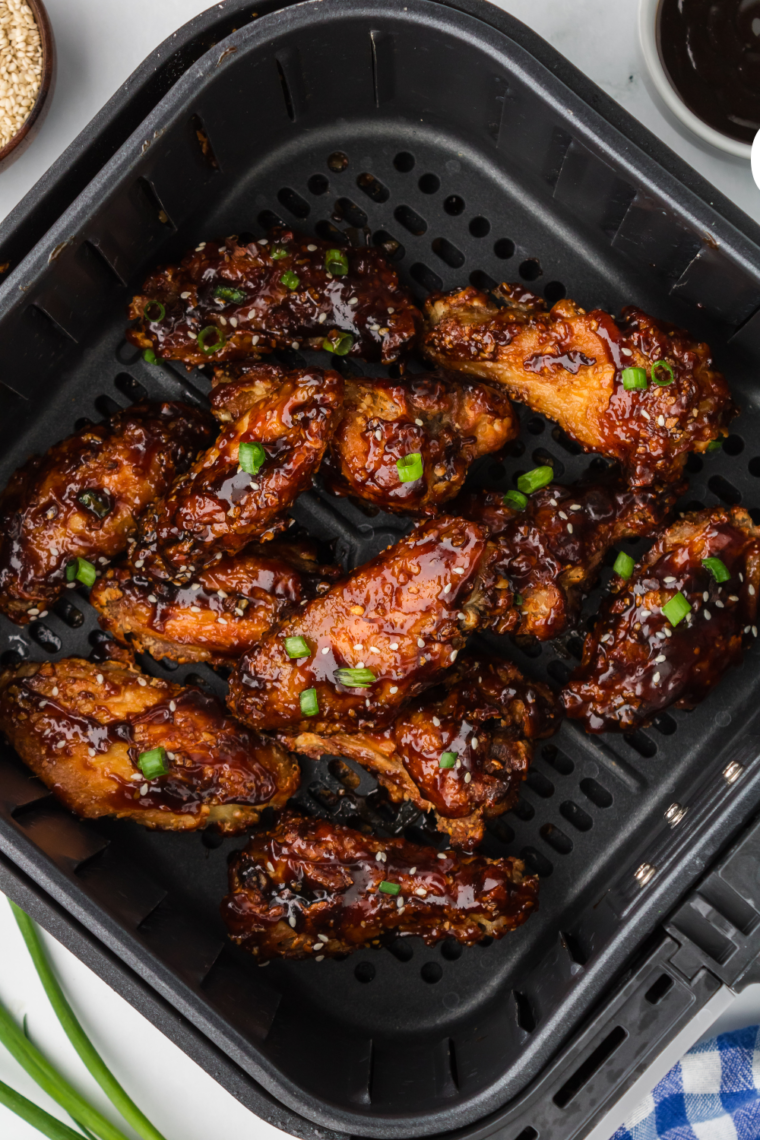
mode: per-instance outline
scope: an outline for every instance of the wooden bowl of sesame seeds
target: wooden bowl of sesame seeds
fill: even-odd
[[[51,25],[42,0],[0,0],[0,170],[9,165],[26,149],[42,122],[49,103],[55,80],[55,48]]]

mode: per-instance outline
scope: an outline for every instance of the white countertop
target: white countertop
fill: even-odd
[[[171,32],[209,6],[205,0],[46,0],[58,47],[59,71],[54,101],[38,137],[16,164],[0,175],[0,218],[6,215],[146,55]],[[123,1084],[168,1140],[212,1140],[223,1135],[237,1135],[246,1140],[274,1140],[285,1135],[254,1117],[84,966],[51,939],[47,938],[54,964],[73,1005],[88,1032]],[[683,137],[654,104],[643,78],[637,38],[638,0],[502,0],[498,4],[541,34],[750,215],[760,222],[760,195],[751,178],[749,164],[708,152]],[[73,1052],[48,1007],[7,906],[0,898],[0,999],[20,1017],[27,1012],[30,1035],[75,1083],[108,1115],[110,1107]],[[722,1012],[714,1026],[701,1022],[662,1063],[671,1065],[696,1036],[760,1021],[760,986],[754,986]],[[0,1078],[54,1112],[54,1107],[0,1048]],[[40,1135],[0,1106],[0,1136],[5,1140],[36,1140]],[[620,1120],[610,1118],[609,1128],[596,1129],[594,1140],[604,1140]]]

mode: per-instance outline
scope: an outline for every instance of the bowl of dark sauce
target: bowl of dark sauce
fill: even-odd
[[[658,94],[678,121],[701,141],[735,156],[748,159],[754,137],[760,129],[760,0],[641,0],[640,17],[641,42],[649,74]]]

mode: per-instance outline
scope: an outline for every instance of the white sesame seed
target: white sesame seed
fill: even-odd
[[[201,607],[198,606],[193,604],[189,607],[191,612],[198,613],[202,612],[201,611]]]
[[[169,702],[169,708],[171,712],[175,712],[176,710],[176,702],[173,700]]]
[[[141,796],[148,795],[149,787],[147,783],[143,783],[139,790]]]
[[[390,644],[389,648],[393,651],[395,651],[399,649],[399,643],[394,641],[395,642],[390,643]]]
[[[456,659],[458,652],[457,650],[453,650],[450,656],[450,662],[453,663]]]
[[[327,315],[327,313],[325,312],[321,312],[318,318],[318,323],[324,323],[326,319]]]
[[[724,605],[723,601],[719,599],[715,599],[714,602],[715,606],[720,609],[725,608]]]
[[[398,687],[396,686],[391,686],[389,690],[390,694],[394,694],[398,692]]]
[[[709,593],[708,591],[704,591],[702,597],[703,595],[703,601],[707,602],[708,600],[709,602]]]
[[[665,655],[661,654],[655,659],[655,663],[662,663],[666,661],[666,659]]]
[[[573,524],[569,523],[567,525],[567,529],[568,533],[572,534],[573,532]]]
[[[193,591],[197,591],[201,589],[201,584],[199,583],[194,583],[189,587]]]
[[[422,427],[423,423],[422,419],[418,418],[416,418],[414,422],[418,426]]]
[[[325,655],[329,653],[329,647],[323,647],[321,651],[322,654]]]
[[[646,608],[642,608],[639,613],[640,620],[644,620],[648,619],[650,615],[650,611]]]
[[[755,589],[754,585],[750,584],[748,587],[748,592],[750,596],[754,596],[755,594]]]
[[[732,595],[728,597],[728,601],[734,603],[738,602],[739,598],[735,595]]]
[[[554,498],[553,498],[549,500],[549,505],[555,507],[558,505],[558,501]]]
[[[655,672],[653,676],[653,683],[657,684],[660,680],[660,674],[659,672]]]
[[[295,928],[296,924],[296,920],[295,915],[290,915],[288,919],[289,924],[291,928]]]
[[[649,422],[651,418],[649,414],[645,409],[641,409],[641,415]]]
[[[662,632],[666,635],[665,636],[669,638],[672,637],[672,629],[665,627]]]
[[[423,887],[419,887],[415,889],[414,893],[421,898],[425,898],[427,894],[427,890]]]
[[[317,250],[317,246],[313,244],[308,244],[306,248],[310,252],[314,252]]]
[[[40,612],[38,608],[35,607],[28,610],[28,614],[31,616],[35,616],[39,615]]]
[[[257,333],[251,337],[251,343],[254,345],[258,344],[260,337]]]
[[[364,647],[365,646],[361,643],[356,643],[353,647],[354,651],[358,652],[363,651]]]
[[[468,784],[472,781],[472,776],[470,772],[466,772],[464,776],[464,782]]]
[[[140,559],[136,560],[134,564],[136,568],[141,568],[144,564],[144,560]]]
[[[438,852],[436,857],[439,859],[445,859],[447,858],[447,854],[443,852]]]
[[[298,350],[300,347],[300,342],[294,340],[291,344],[291,348],[294,350]]]
[[[158,600],[156,595],[152,593],[148,595],[148,601],[154,604],[157,603]]]
[[[418,867],[414,866],[409,869],[409,875],[413,875],[417,872],[417,868]]]
[[[576,511],[581,510],[582,508],[581,504],[571,504],[570,509]]]
[[[424,648],[425,644],[425,643],[424,639],[418,637],[417,642],[418,647],[423,648]]]
[[[462,567],[454,567],[452,572],[458,575],[462,575],[465,573],[465,569]]]
[[[738,576],[739,580],[743,583],[744,579],[743,573],[739,571]]]
[[[348,304],[353,307],[354,306],[358,305],[358,299],[357,297],[353,297],[349,299]]]
[[[377,429],[374,434],[377,441],[382,441],[382,431],[381,429]]]
[[[366,666],[364,661],[358,661],[355,668],[362,669]]]
[[[268,243],[268,239],[264,238],[260,239],[258,239],[258,244],[261,246],[266,246],[270,243]]]
[[[664,427],[665,425],[665,420],[664,415],[659,415],[657,419],[658,426]]]
[[[627,356],[631,356],[633,354],[631,349],[624,346],[621,350],[622,354]]]
[[[201,242],[200,244],[195,247],[196,251],[200,251],[204,249],[206,245],[206,242]]]
[[[399,910],[404,910],[404,901],[403,896],[399,895],[396,899],[396,905]]]
[[[753,626],[752,629],[753,636],[756,638],[758,635],[758,631],[756,626]]]
[[[319,962],[323,961],[325,956],[320,954],[315,957],[315,961]]]
[[[568,516],[567,515],[564,511],[560,510],[558,513],[560,518],[564,520],[566,520]]]
[[[450,584],[446,584],[443,589],[443,594],[447,594],[449,593],[451,589],[451,585]]]
[[[705,608],[703,611],[705,619],[707,620],[711,620],[711,614],[709,610]]]
[[[271,862],[267,861],[266,865],[267,869],[270,873],[270,874],[274,874],[275,869]]]
[[[90,747],[88,749],[88,753],[90,757],[94,757],[96,755],[96,751],[94,748]],[[42,707],[42,703],[41,701],[40,707]]]
[[[378,851],[375,855],[375,860],[379,862],[382,862],[382,853]]]
[[[59,694],[59,690],[57,686],[54,686],[52,690],[52,694],[53,696],[57,696]]]
[[[138,680],[138,684],[142,687],[146,687],[147,685],[147,681],[143,678],[140,677],[136,680]]]
[[[104,682],[104,676],[102,673],[98,673],[96,677],[97,683],[99,684],[103,684]]]
[[[668,576],[664,578],[664,583],[667,584],[672,584],[676,582],[676,578],[672,576]]]

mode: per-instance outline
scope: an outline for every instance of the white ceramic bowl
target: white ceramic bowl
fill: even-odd
[[[752,148],[750,144],[729,138],[704,122],[687,107],[674,87],[662,63],[657,44],[657,31],[658,13],[662,0],[640,0],[639,17],[639,31],[641,47],[648,73],[648,77],[659,97],[679,123],[702,142],[721,151],[749,161]]]

